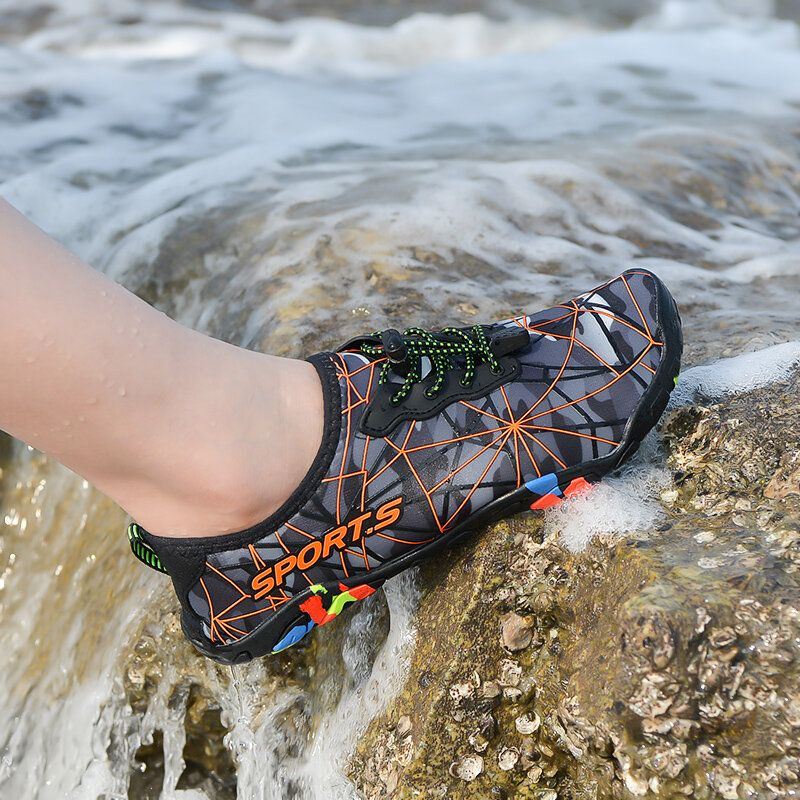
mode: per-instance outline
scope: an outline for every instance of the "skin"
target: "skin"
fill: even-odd
[[[275,357],[239,348],[183,327],[81,261],[42,232],[0,198],[0,276],[5,304],[0,322],[0,412],[0,428],[60,461],[113,499],[146,529],[163,536],[210,536],[236,531],[262,520],[280,507],[308,471],[321,441],[323,421],[322,391],[315,369],[306,362]]]

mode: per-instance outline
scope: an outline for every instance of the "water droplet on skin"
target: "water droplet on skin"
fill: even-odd
[[[118,392],[118,394],[122,397],[126,396],[126,389],[123,387],[119,387]]]
[[[36,359],[35,356],[27,356],[25,360],[27,364],[31,364],[35,362]]]

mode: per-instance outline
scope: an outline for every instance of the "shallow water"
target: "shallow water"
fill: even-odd
[[[333,20],[298,16],[320,9],[314,2],[128,3],[121,0],[64,0],[36,7],[0,0],[0,193],[86,259],[186,324],[246,346],[299,356],[388,323],[437,326],[503,316],[569,296],[636,262],[667,279],[682,308],[690,366],[800,338],[800,215],[800,38],[793,3],[696,2],[425,5],[448,14],[406,14],[414,5],[337,3]],[[343,632],[321,632],[314,647],[277,663],[230,670],[204,665],[179,643],[164,582],[136,567],[126,552],[123,515],[78,478],[19,444],[3,455],[0,588],[0,796],[38,798],[158,797],[231,797],[235,784],[240,798],[330,798],[352,793],[341,773],[354,737],[402,681],[418,594],[412,578],[396,581],[383,599],[364,604]],[[192,691],[213,702],[228,749],[198,754],[186,711],[200,708]],[[560,522],[578,546],[591,506]],[[606,501],[622,505],[636,486],[612,483]],[[655,496],[661,480],[656,452],[648,491]]]

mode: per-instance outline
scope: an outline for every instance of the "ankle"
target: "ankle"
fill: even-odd
[[[251,525],[261,521],[278,510],[298,487],[310,469],[319,450],[323,435],[324,415],[322,387],[316,369],[308,362],[281,358],[281,370],[265,369],[259,372],[260,384],[256,390],[259,395],[271,394],[274,401],[268,416],[258,409],[258,404],[254,404],[251,418],[247,425],[249,447],[245,457],[238,460],[243,472],[240,479],[241,490],[237,493],[239,505],[238,516],[249,518]]]
[[[296,489],[310,468],[319,449],[323,431],[323,405],[321,385],[314,366],[306,362],[262,356],[252,363],[248,381],[233,383],[224,408],[208,408],[208,415],[214,422],[193,444],[177,443],[163,453],[170,462],[161,464],[144,478],[110,494],[147,530],[163,536],[189,537],[222,535],[244,529],[264,520],[280,508]]]

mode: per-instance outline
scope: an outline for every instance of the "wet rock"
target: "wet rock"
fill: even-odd
[[[498,766],[501,770],[506,771],[512,770],[517,764],[519,760],[519,751],[515,748],[508,747],[501,750],[498,755]]]
[[[485,698],[494,699],[502,694],[502,687],[495,681],[490,681],[485,683],[482,689],[482,693]]]
[[[541,724],[541,720],[537,713],[525,714],[519,717],[515,721],[515,727],[518,733],[527,736],[535,733],[539,728]]]
[[[409,733],[411,732],[412,726],[411,718],[404,714],[398,721],[396,729],[396,735],[401,738],[405,737]]]
[[[458,778],[464,781],[469,782],[474,781],[483,771],[484,765],[484,761],[482,757],[477,754],[472,756],[467,756],[455,764],[454,771]]]
[[[502,634],[502,644],[508,650],[513,652],[523,650],[530,645],[532,638],[532,624],[530,620],[522,617],[512,611],[501,618]]]
[[[495,789],[509,797],[623,800],[637,797],[718,799],[754,797],[777,800],[800,790],[800,494],[775,488],[791,484],[800,450],[800,377],[717,404],[687,406],[671,413],[662,426],[669,466],[675,476],[660,529],[617,542],[596,542],[578,555],[563,550],[556,537],[544,537],[538,518],[516,518],[493,527],[479,539],[453,552],[451,570],[422,570],[425,589],[419,623],[429,634],[418,642],[407,685],[387,713],[409,715],[419,747],[401,775],[396,797],[434,796],[432,790],[445,784],[447,798],[490,797]],[[351,766],[353,781],[361,787],[364,758],[382,738],[380,717],[368,729]],[[448,767],[479,755],[482,767],[466,782]],[[421,692],[418,677],[423,671],[434,677]],[[479,734],[481,720],[489,713],[494,725]],[[447,714],[457,694],[460,719]],[[471,674],[476,670],[485,678],[479,688]],[[520,632],[531,639],[521,647]]]

